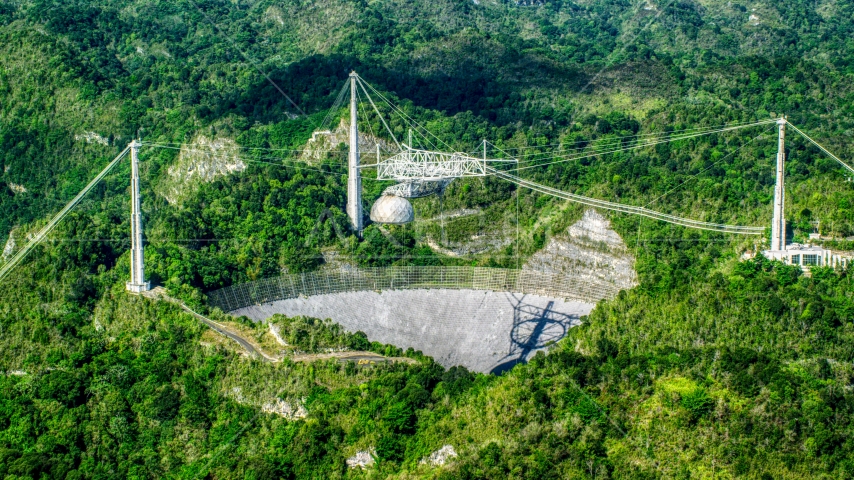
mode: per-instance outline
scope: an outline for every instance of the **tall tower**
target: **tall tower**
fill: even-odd
[[[784,204],[785,200],[784,179],[785,149],[785,128],[787,121],[784,116],[777,121],[778,129],[778,147],[776,169],[776,181],[774,199],[774,205],[771,242],[770,251],[782,251],[786,250],[786,224],[784,216]]]
[[[129,292],[136,293],[140,293],[150,289],[150,283],[145,281],[144,270],[144,262],[142,238],[142,222],[140,208],[139,181],[138,152],[141,145],[138,141],[134,140],[130,145],[131,151],[131,168],[132,172],[131,185],[131,276],[130,281],[126,284],[126,288]]]
[[[354,229],[359,237],[362,237],[363,224],[361,195],[360,158],[358,140],[357,115],[357,94],[356,87],[357,75],[354,71],[349,74],[350,79],[351,93],[350,116],[349,156],[347,212],[350,218]]]

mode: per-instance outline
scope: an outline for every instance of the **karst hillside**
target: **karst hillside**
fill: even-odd
[[[416,0],[100,0],[0,0],[0,363],[0,476],[11,479],[205,478],[286,479],[670,479],[841,479],[854,477],[854,292],[847,263],[854,253],[854,64],[854,2],[850,0],[729,1],[705,0]],[[465,173],[425,178],[429,168],[469,165]],[[411,168],[417,159],[422,176],[385,173],[393,162]]]

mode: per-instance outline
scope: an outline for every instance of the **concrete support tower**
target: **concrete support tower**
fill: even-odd
[[[785,142],[785,128],[787,121],[784,116],[777,121],[778,129],[778,148],[776,168],[776,182],[775,189],[771,244],[770,251],[786,251],[786,223],[784,215],[785,192],[784,187]]]
[[[131,185],[131,276],[130,281],[126,284],[126,288],[129,292],[136,293],[144,292],[150,289],[150,283],[145,281],[144,270],[144,262],[142,236],[142,222],[140,208],[139,179],[138,152],[141,145],[138,141],[134,140],[130,145],[131,151],[131,168],[132,172]]]
[[[363,223],[361,197],[360,157],[358,141],[357,112],[357,93],[356,88],[357,74],[351,71],[350,75],[351,93],[350,116],[349,151],[349,156],[347,212],[351,220],[352,225],[358,236],[362,237]]]

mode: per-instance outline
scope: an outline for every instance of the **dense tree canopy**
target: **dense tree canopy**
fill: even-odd
[[[358,266],[413,265],[516,266],[577,218],[582,210],[490,178],[457,180],[439,197],[414,200],[418,222],[404,226],[368,226],[361,240],[352,233],[344,210],[346,172],[339,146],[317,159],[302,155],[320,126],[335,129],[345,111],[330,110],[347,75],[353,69],[455,151],[474,151],[487,138],[494,150],[532,166],[601,145],[628,145],[632,137],[772,118],[784,114],[844,159],[850,158],[854,115],[854,2],[759,3],[511,1],[145,1],[0,1],[0,235],[10,239],[4,261],[136,136],[153,145],[141,150],[148,276],[208,315],[204,293],[230,284],[342,262]],[[499,377],[443,368],[418,352],[404,352],[316,318],[279,319],[286,342],[305,352],[350,348],[411,360],[367,366],[335,361],[265,363],[246,358],[173,304],[128,296],[128,167],[125,162],[112,171],[0,287],[0,475],[10,478],[696,478],[851,478],[854,474],[852,434],[852,289],[849,271],[817,268],[808,277],[796,267],[740,257],[766,241],[691,230],[616,214],[611,220],[637,258],[640,286],[602,303],[552,351]],[[708,221],[753,225],[769,224],[776,137],[770,126],[550,164],[521,174],[555,188]],[[854,191],[841,169],[800,138],[790,135],[787,151],[787,217],[794,240],[801,240],[817,226],[841,249],[854,232]],[[233,146],[245,168],[185,185],[175,170],[192,156],[185,148],[205,138]],[[494,248],[455,258],[430,245],[458,245],[483,235],[497,237]],[[365,103],[361,130],[389,143],[383,124]],[[367,470],[348,468],[344,460],[358,451],[372,451],[378,463]],[[441,468],[420,461],[446,444],[460,455]],[[268,413],[275,401],[305,407],[305,419]],[[366,169],[365,209],[389,183],[373,181]],[[389,115],[389,128],[402,138],[408,126]],[[267,327],[244,325],[256,337]],[[450,211],[478,214],[445,218]]]

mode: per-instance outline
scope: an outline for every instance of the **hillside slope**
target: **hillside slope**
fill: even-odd
[[[635,136],[765,119],[784,114],[844,159],[852,158],[854,126],[854,4],[851,0],[771,2],[469,1],[142,1],[0,1],[0,234],[12,251],[67,202],[136,135],[150,144],[141,153],[148,276],[196,309],[223,320],[205,306],[204,292],[247,280],[320,268],[327,259],[353,266],[446,265],[565,267],[566,244],[588,253],[601,246],[573,230],[586,210],[489,178],[454,181],[443,196],[415,200],[418,222],[352,234],[346,217],[343,152],[337,149],[307,165],[298,161],[314,131],[339,123],[345,112],[328,110],[352,68],[456,151],[473,151],[483,139],[530,164]],[[474,374],[311,318],[282,318],[280,336],[290,349],[311,355],[345,349],[408,357],[413,362],[366,365],[334,360],[269,364],[250,360],[175,306],[128,295],[128,164],[121,164],[0,285],[0,475],[11,478],[758,478],[852,478],[853,290],[849,272],[816,268],[809,279],[794,267],[739,258],[765,241],[691,230],[621,215],[605,217],[625,243],[611,259],[625,292],[598,306],[556,346],[501,376]],[[770,224],[776,134],[771,130],[715,135],[533,168],[521,175],[551,187],[708,221],[755,225]],[[854,234],[854,190],[839,167],[797,137],[788,142],[787,209],[794,239],[803,239],[819,221],[824,235],[840,239]],[[377,119],[368,113],[361,128],[388,142]],[[366,207],[387,185],[365,179]],[[479,238],[489,239],[475,254],[448,256]],[[240,326],[260,340],[270,332],[248,324]],[[347,467],[350,458],[374,464],[366,469]],[[394,119],[390,128],[405,136],[405,125]]]

